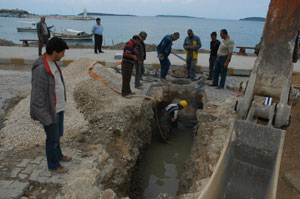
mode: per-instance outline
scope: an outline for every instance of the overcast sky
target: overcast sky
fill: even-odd
[[[182,15],[220,19],[238,19],[246,17],[265,17],[267,12],[270,0],[0,0],[0,8],[4,8],[13,9],[17,8],[26,10],[32,13],[45,15],[50,14],[62,14],[69,15],[81,13],[85,7],[88,12],[95,12],[121,14],[130,14],[142,16],[152,16],[161,14],[170,15]]]

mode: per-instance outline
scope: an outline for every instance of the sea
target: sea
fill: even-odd
[[[210,33],[214,31],[218,32],[218,39],[221,40],[219,33],[221,29],[226,29],[231,37],[234,41],[236,46],[254,46],[259,42],[263,30],[264,22],[258,21],[225,20],[221,19],[192,18],[180,17],[166,17],[144,16],[100,16],[104,29],[103,38],[104,36],[104,45],[111,45],[123,42],[127,42],[134,34],[138,34],[141,30],[147,32],[148,36],[145,43],[158,45],[161,40],[166,34],[170,34],[176,32],[180,32],[180,39],[174,42],[173,43],[173,48],[179,49],[183,49],[183,44],[184,40],[187,35],[187,30],[192,29],[194,33],[200,37],[202,44],[202,49],[210,50]],[[37,34],[33,32],[17,32],[17,27],[26,27],[31,25],[23,22],[23,21],[38,22],[40,18],[22,18],[0,17],[0,39],[4,39],[12,41],[15,43],[20,44],[20,39],[37,39]],[[54,25],[53,31],[60,33],[67,29],[72,29],[91,33],[92,26],[96,23],[93,19],[88,21],[80,20],[46,19],[46,22],[48,26]],[[88,44],[93,44],[93,40],[81,42],[83,45]]]

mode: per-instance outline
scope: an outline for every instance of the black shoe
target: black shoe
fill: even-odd
[[[222,87],[218,87],[215,89],[225,89]]]
[[[129,99],[130,99],[132,98],[128,95],[130,94],[122,94],[122,97]]]
[[[214,87],[218,87],[218,85],[214,84],[209,84],[209,86]]]
[[[212,80],[212,78],[208,77],[207,80]]]
[[[96,54],[98,54],[98,52],[93,52]]]
[[[187,76],[187,79],[190,79],[190,76]]]
[[[103,51],[99,51],[99,53],[105,53]]]

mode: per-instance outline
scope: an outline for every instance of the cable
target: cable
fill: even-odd
[[[186,59],[185,59],[176,53],[174,52],[171,53],[173,54],[177,57],[185,62],[186,62]]]
[[[88,69],[88,74],[95,79],[100,81],[101,82],[106,86],[111,89],[115,92],[119,94],[121,94],[121,92],[120,91],[116,89],[112,86],[105,80],[95,73],[93,71],[94,66],[98,63],[101,64],[99,61],[94,61]],[[149,96],[143,95],[129,95],[127,96],[134,97],[139,97],[152,100],[153,103],[155,103],[155,116],[157,124],[158,125],[161,136],[164,142],[167,143],[171,144],[172,142],[167,141],[167,140],[163,134],[159,123],[158,113],[157,108],[157,104],[154,98]]]
[[[199,110],[199,107],[197,103],[197,96],[199,91],[204,85],[203,81],[202,83],[201,81],[197,89],[196,90],[195,94],[194,95],[194,104],[195,112],[198,108]]]

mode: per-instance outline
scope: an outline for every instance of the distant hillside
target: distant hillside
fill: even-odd
[[[137,15],[122,14],[117,14],[103,13],[98,13],[88,12],[87,15],[90,16],[135,16]],[[83,16],[83,13],[81,13],[77,15],[82,16]]]
[[[174,17],[187,18],[199,18],[197,17],[188,16],[180,15],[156,15],[156,17]]]
[[[265,21],[265,18],[261,17],[248,17],[246,18],[241,19],[239,20],[248,21]]]
[[[19,17],[29,15],[31,15],[28,11],[16,9],[0,9],[0,16],[11,17]]]

